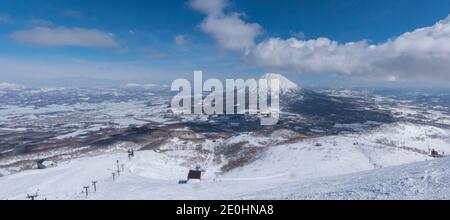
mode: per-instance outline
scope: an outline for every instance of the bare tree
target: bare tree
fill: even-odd
[[[115,177],[116,173],[114,171],[112,174],[113,181],[115,181]]]
[[[27,199],[34,200],[36,199],[34,198],[37,198],[39,196],[37,192],[33,194],[27,194]]]

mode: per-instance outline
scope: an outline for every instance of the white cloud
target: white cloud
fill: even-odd
[[[450,80],[450,16],[430,27],[421,28],[401,35],[379,44],[370,44],[365,41],[341,43],[325,38],[320,38],[312,40],[300,40],[293,38],[287,39],[271,38],[258,44],[244,55],[247,60],[259,66],[272,70],[289,71],[301,74],[308,73],[337,73],[372,79],[392,80],[429,80],[433,81]]]
[[[26,30],[22,30],[13,32],[10,36],[14,41],[25,44],[33,46],[44,47],[58,47],[69,46],[92,47],[117,47],[118,45],[114,38],[113,34],[109,33],[106,33],[96,29],[73,28],[61,27],[36,27],[31,29]]]
[[[201,27],[203,31],[209,34],[218,41],[221,46],[226,49],[238,51],[241,50],[248,49],[254,46],[255,42],[255,38],[261,34],[261,27],[257,24],[246,23],[246,22],[242,20],[239,14],[234,13],[229,15],[221,16],[209,16],[202,22]]]
[[[176,45],[180,46],[185,44],[186,42],[186,37],[183,35],[177,35],[174,37],[174,41]]]
[[[450,81],[450,16],[432,26],[419,29],[401,35],[378,44],[371,44],[364,40],[354,42],[342,43],[326,38],[320,38],[309,40],[304,40],[305,35],[303,32],[291,33],[293,37],[289,39],[269,38],[259,43],[255,43],[256,38],[261,34],[261,27],[256,23],[248,23],[242,19],[241,15],[237,13],[228,13],[224,10],[231,4],[226,0],[190,0],[190,7],[207,15],[200,25],[201,30],[213,37],[223,48],[241,52],[245,61],[252,63],[269,71],[284,71],[302,74],[340,74],[369,79],[393,81],[404,80]]]
[[[277,38],[271,38],[260,43],[244,56],[249,60],[260,66],[270,69],[289,71],[294,71],[298,73],[312,73],[333,72],[346,73],[350,74],[360,63],[359,58],[364,55],[368,46],[364,41],[353,43],[343,44],[323,38],[305,41],[292,38],[286,40]]]
[[[10,24],[14,22],[14,21],[9,15],[5,14],[0,14],[0,24]]]
[[[216,0],[212,1],[208,0],[194,0],[189,2],[192,8],[206,14],[207,16],[200,25],[200,28],[206,33],[212,36],[224,48],[229,50],[240,51],[253,47],[255,43],[255,39],[261,34],[261,26],[255,23],[247,23],[241,19],[241,15],[237,13],[230,13],[228,14],[224,13],[224,9],[230,4],[225,0]]]
[[[0,89],[5,90],[17,90],[24,89],[25,87],[25,86],[17,84],[5,82],[0,82]]]

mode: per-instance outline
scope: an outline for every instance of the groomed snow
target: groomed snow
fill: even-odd
[[[443,158],[441,159],[421,162],[352,174],[318,179],[296,183],[292,183],[282,184],[274,188],[258,192],[241,195],[240,199],[333,199],[347,200],[388,199],[425,200],[434,200],[439,199],[446,200],[450,199],[450,162],[450,158]]]

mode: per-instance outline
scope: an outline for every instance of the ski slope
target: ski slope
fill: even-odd
[[[351,200],[384,199],[421,200],[446,200],[450,199],[450,162],[450,158],[439,159],[386,168],[346,175],[322,178],[298,183],[294,183],[282,184],[274,188],[255,193],[251,193],[241,196],[242,199],[325,199],[334,200],[338,199]]]
[[[59,163],[57,167],[41,170],[30,170],[0,177],[0,199],[26,199],[27,194],[39,193],[38,199],[446,199],[450,198],[449,183],[450,174],[448,170],[450,158],[432,160],[425,151],[430,147],[435,147],[438,151],[446,154],[450,153],[450,144],[448,131],[435,127],[401,123],[383,127],[367,133],[330,136],[301,140],[295,143],[279,145],[268,147],[262,156],[255,161],[226,173],[219,173],[219,165],[205,161],[205,172],[201,183],[178,184],[178,180],[186,179],[189,168],[186,164],[190,158],[191,151],[173,151],[167,154],[153,151],[137,151],[135,157],[129,160],[126,153],[105,154],[100,156],[81,158]],[[125,170],[113,181],[112,174],[117,168],[117,159]],[[92,181],[98,181],[96,193],[91,186],[87,197],[83,191],[83,186],[90,186]]]
[[[141,172],[135,173],[129,169],[114,181],[106,170],[115,165],[113,158],[125,158],[118,154],[77,160],[53,169],[27,171],[2,178],[0,182],[2,186],[0,193],[2,199],[25,199],[27,195],[38,191],[41,199],[198,199],[450,199],[450,170],[450,158],[446,158],[350,174],[337,176],[287,181],[282,176],[266,176],[262,178],[246,178],[207,180],[200,183],[195,183],[180,185],[175,181],[175,173],[160,173],[159,179],[151,178]],[[81,188],[94,180],[99,180],[97,193],[91,192],[87,198]],[[152,156],[150,151],[140,155]],[[185,174],[180,166],[179,175]],[[129,167],[134,167],[132,162],[128,162]]]

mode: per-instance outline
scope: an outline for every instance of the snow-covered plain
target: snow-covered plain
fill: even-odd
[[[433,160],[428,154],[428,148],[433,148],[444,154],[450,153],[450,136],[447,130],[429,126],[406,123],[384,125],[368,133],[329,136],[300,140],[294,143],[270,146],[258,160],[226,173],[221,173],[217,164],[209,163],[210,158],[205,158],[204,165],[206,171],[201,183],[178,184],[178,180],[186,179],[191,152],[182,150],[166,152],[138,151],[133,159],[128,160],[126,153],[115,153],[92,157],[81,158],[59,163],[57,167],[41,170],[29,170],[6,176],[0,178],[0,199],[26,199],[27,194],[39,193],[39,199],[223,199],[450,199],[449,172],[450,159],[446,158]],[[90,185],[92,181],[98,181],[97,192],[92,192],[86,197],[82,186]],[[117,168],[116,160],[124,165],[125,171],[113,181],[112,174]],[[237,137],[232,137],[227,141],[234,142]]]

